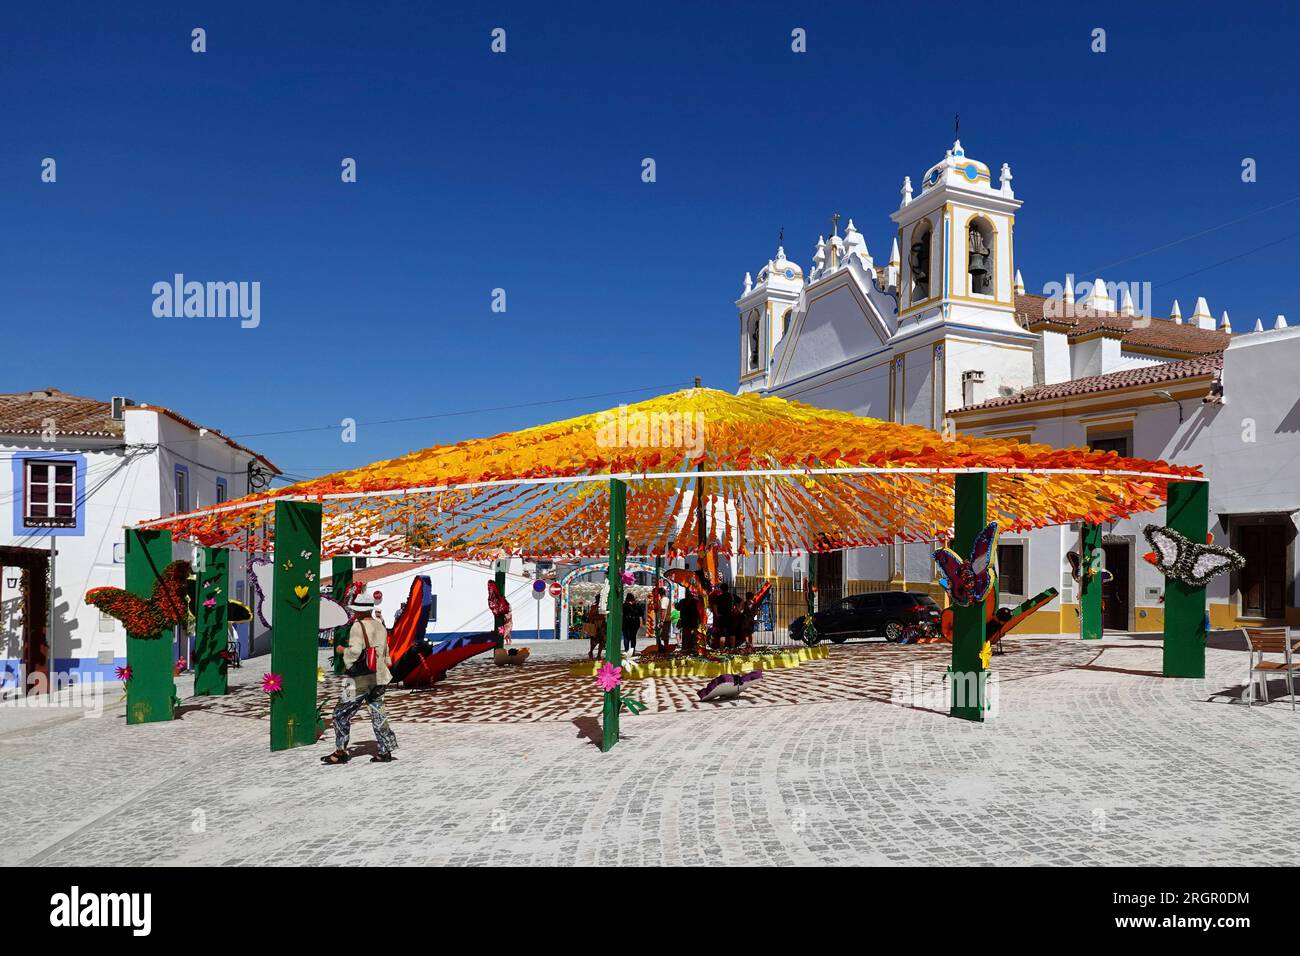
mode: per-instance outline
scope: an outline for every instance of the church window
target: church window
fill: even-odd
[[[760,368],[760,326],[757,314],[751,314],[747,324],[747,342],[748,370],[753,371]]]
[[[784,336],[789,330],[792,317],[792,309],[787,309],[782,316],[782,336]]]
[[[909,267],[911,286],[911,302],[919,302],[930,298],[931,231],[928,223],[922,223],[913,233],[909,253]]]
[[[968,228],[968,265],[969,287],[972,294],[983,295],[992,295],[994,291],[994,235],[991,223],[982,217],[978,217],[970,221]]]

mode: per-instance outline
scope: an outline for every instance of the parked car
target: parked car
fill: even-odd
[[[850,637],[882,637],[891,642],[898,641],[907,626],[926,623],[938,628],[941,610],[937,603],[925,593],[898,591],[885,591],[860,594],[844,598],[835,607],[815,612],[813,618],[818,635],[835,643],[842,643]],[[790,637],[795,640],[802,640],[805,618],[801,616],[790,623]]]

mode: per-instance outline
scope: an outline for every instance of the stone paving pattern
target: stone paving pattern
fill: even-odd
[[[1291,758],[1300,721],[1287,700],[1249,708],[1235,701],[1245,672],[1245,654],[1211,649],[1206,680],[1163,680],[1158,646],[1025,639],[993,661],[1001,680],[999,711],[982,725],[888,702],[892,679],[918,662],[928,669],[946,664],[942,649],[849,645],[833,649],[831,659],[769,674],[733,705],[696,707],[681,689],[657,691],[656,712],[623,719],[624,740],[608,755],[594,746],[597,699],[589,681],[555,676],[577,641],[536,657],[520,670],[467,665],[425,703],[393,703],[399,761],[372,765],[368,722],[356,721],[353,745],[363,755],[344,767],[321,766],[327,743],[272,755],[251,689],[219,702],[189,700],[180,721],[127,727],[113,687],[103,717],[90,720],[71,710],[0,710],[0,862],[7,865],[562,864],[1088,864],[1287,864],[1299,829],[1293,810],[1300,774]],[[261,675],[254,663],[233,673],[237,685],[254,685]]]

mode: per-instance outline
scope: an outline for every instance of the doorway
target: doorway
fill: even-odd
[[[1104,605],[1102,619],[1103,630],[1127,631],[1131,629],[1131,614],[1130,597],[1132,543],[1128,542],[1102,543],[1104,566],[1111,574],[1111,580],[1103,585],[1102,593]]]
[[[842,550],[817,553],[816,565],[817,607],[821,610],[837,609],[844,595],[844,554]]]
[[[1287,559],[1288,529],[1280,521],[1238,526],[1238,549],[1246,561],[1240,573],[1241,616],[1249,618],[1283,619],[1285,615],[1287,576]]]
[[[21,601],[21,638],[20,673],[13,677],[24,694],[50,686],[50,650],[47,639],[49,580],[49,552],[41,549],[14,547],[0,547],[0,567],[4,568],[4,579],[0,581],[0,596],[7,600],[12,597],[11,588],[16,589]],[[43,679],[37,680],[37,675],[43,675]]]

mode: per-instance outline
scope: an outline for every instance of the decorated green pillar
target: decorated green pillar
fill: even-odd
[[[332,558],[332,586],[333,596],[336,601],[343,602],[346,594],[353,582],[353,559],[349,556],[337,557]],[[336,649],[347,644],[349,627],[334,628],[333,637],[334,651],[332,661],[332,670],[335,675],[343,675],[343,654]]]
[[[194,696],[219,696],[227,693],[227,661],[223,655],[228,643],[228,602],[230,597],[229,552],[224,548],[203,548],[202,553],[202,567],[196,569],[197,589],[195,615],[196,624],[194,658]]]
[[[316,678],[320,613],[319,571],[320,567],[321,507],[318,503],[279,500],[275,507],[275,521],[271,673],[279,676],[282,687],[271,695],[271,751],[277,751],[316,743],[317,683]]]
[[[171,632],[165,631],[149,637],[127,636],[127,656],[130,678],[126,684],[128,725],[171,720],[176,699],[175,675]],[[138,530],[128,529],[125,540],[125,590],[146,601],[152,598],[154,587],[172,558],[172,537],[169,531]]]
[[[1083,523],[1080,536],[1080,562],[1079,605],[1080,637],[1085,640],[1100,639],[1102,635],[1102,605],[1103,589],[1101,569],[1101,529],[1099,525]]]
[[[622,576],[626,558],[626,484],[616,479],[610,481],[609,555],[607,577],[609,587],[606,628],[606,661],[613,667],[621,667],[621,647],[623,584]],[[617,689],[604,693],[602,750],[607,753],[618,741],[621,704],[621,692]]]
[[[982,722],[984,711],[984,672],[982,653],[986,637],[986,622],[984,601],[978,601],[966,606],[954,605],[951,669],[949,674],[952,692],[950,716]],[[986,472],[958,473],[954,477],[954,550],[965,559],[970,555],[977,538],[987,523],[988,476]]]
[[[507,575],[509,563],[509,558],[499,558],[493,561],[494,580],[498,593],[504,598],[506,597]],[[504,634],[505,614],[493,614],[495,647],[499,649],[504,648],[505,638]]]
[[[1195,587],[1166,576],[1163,652],[1163,675],[1170,677],[1205,678],[1205,665],[1207,595],[1205,586]],[[1209,528],[1209,488],[1206,482],[1170,481],[1167,488],[1166,526],[1192,542],[1205,543]]]

